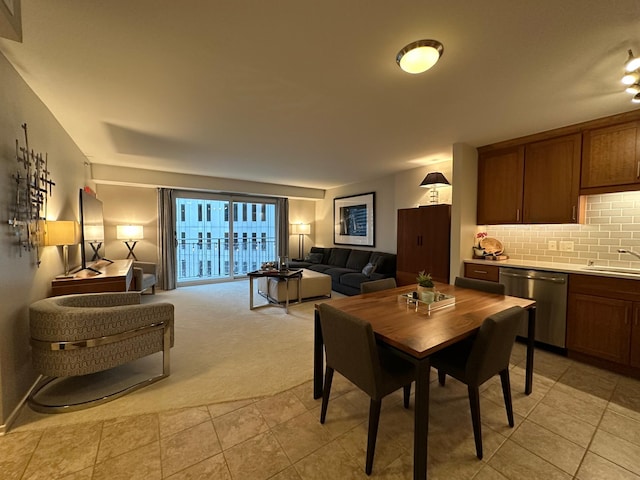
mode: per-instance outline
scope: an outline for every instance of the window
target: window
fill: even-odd
[[[184,250],[186,247],[186,234],[185,232],[181,232],[181,248]]]
[[[248,204],[244,203],[242,205],[242,221],[246,222],[247,220],[247,205]]]
[[[211,232],[207,232],[206,235],[207,238],[206,243],[207,247],[206,245],[207,250],[211,250]]]
[[[227,224],[229,221],[229,205],[227,204],[225,204],[224,209],[224,220]]]
[[[198,212],[198,222],[202,222],[203,218],[203,208],[202,210],[203,205],[202,204],[198,204],[197,208]]]
[[[260,221],[264,222],[265,220],[266,222],[266,207],[263,203],[260,207],[261,207],[261,216]]]
[[[242,241],[243,245],[242,246],[243,250],[247,250],[248,245],[247,241],[248,239],[247,234],[246,232],[242,234]]]
[[[207,222],[211,222],[211,204],[209,203],[207,203],[206,208],[206,220]]]
[[[262,248],[263,251],[266,250],[267,246],[267,241],[266,232],[262,232],[261,234]]]
[[[256,204],[252,204],[251,208],[252,212],[252,221],[255,222],[257,221],[257,206]]]
[[[198,232],[198,247],[201,251],[202,248],[203,236],[202,232]]]
[[[225,232],[224,235],[224,248],[227,252],[229,249],[229,232]],[[227,270],[228,272],[228,268],[227,266]]]
[[[235,202],[233,205],[233,221],[236,222],[238,221],[238,206]]]
[[[182,222],[185,222],[186,220],[186,206],[183,204],[182,203],[180,210],[180,217]]]

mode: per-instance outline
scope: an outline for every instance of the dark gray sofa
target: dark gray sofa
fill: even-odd
[[[302,261],[290,261],[290,268],[305,268],[329,275],[332,279],[332,290],[348,295],[360,294],[360,283],[396,276],[396,254],[335,247],[330,248],[320,247],[312,247],[309,255]],[[368,264],[373,265],[373,271],[367,275],[367,270],[363,271]]]

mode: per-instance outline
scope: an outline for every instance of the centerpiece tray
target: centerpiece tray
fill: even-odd
[[[429,313],[435,310],[446,307],[451,306],[455,304],[455,296],[443,294],[444,293],[436,293],[436,299],[432,302],[426,302],[416,298],[413,298],[413,293],[407,293],[405,294],[397,295],[398,303],[403,303],[409,308],[415,309],[416,312],[421,313]]]

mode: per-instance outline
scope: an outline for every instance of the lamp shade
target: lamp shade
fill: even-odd
[[[420,185],[422,187],[436,187],[441,186],[450,185],[450,183],[446,178],[441,172],[431,172],[424,178]]]
[[[290,225],[291,229],[291,234],[308,235],[310,234],[310,224],[298,223],[300,224],[292,224]]]
[[[45,245],[51,246],[70,245],[74,245],[79,242],[78,235],[79,230],[76,221],[46,221],[45,240]]]
[[[118,240],[139,240],[143,239],[143,225],[116,225],[116,236]]]

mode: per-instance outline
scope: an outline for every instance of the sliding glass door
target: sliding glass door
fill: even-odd
[[[177,279],[178,285],[183,284],[232,279],[238,276],[245,276],[249,272],[260,268],[262,262],[276,260],[276,207],[275,200],[261,198],[228,196],[205,194],[199,195],[192,192],[176,197],[176,239]]]

